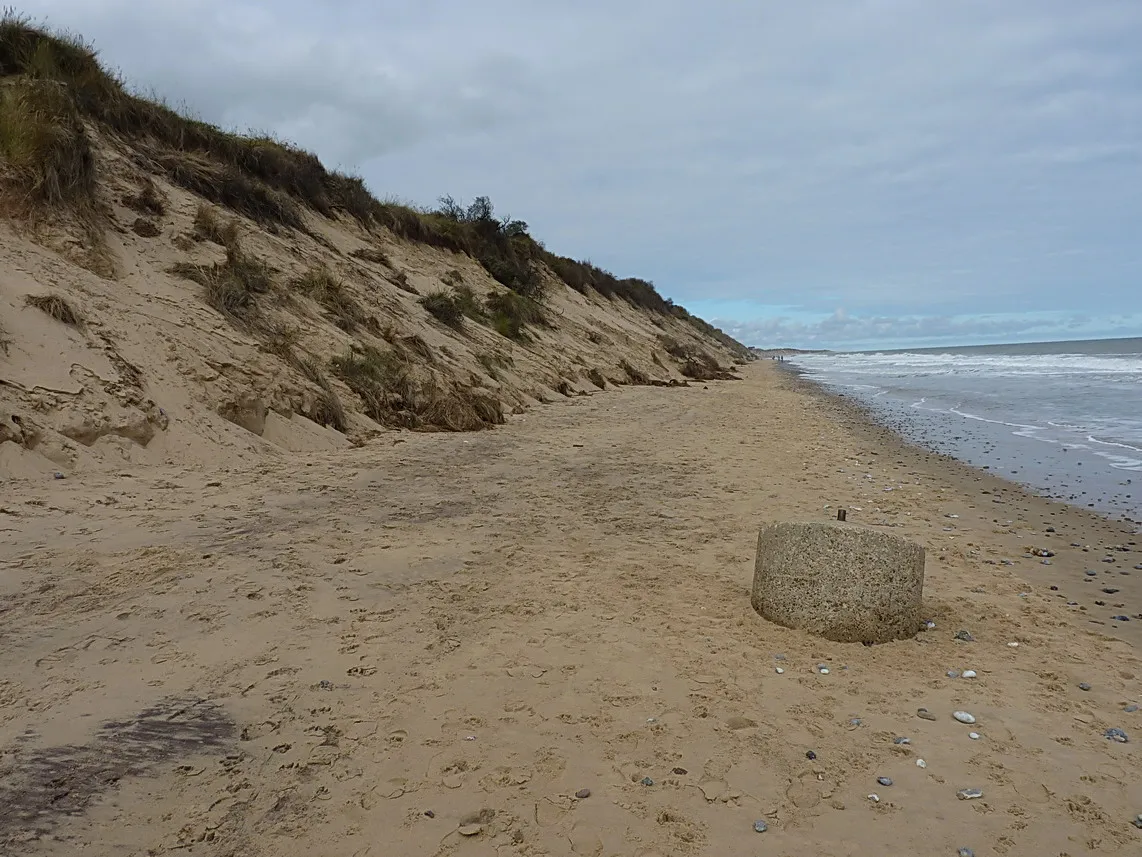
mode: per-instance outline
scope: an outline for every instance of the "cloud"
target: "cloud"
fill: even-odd
[[[1014,318],[1027,311],[1113,315],[1132,307],[1142,272],[1136,232],[1142,217],[1142,51],[1142,5],[1135,0],[962,0],[817,0],[805,3],[684,2],[680,0],[559,3],[549,0],[402,0],[311,3],[196,0],[142,4],[120,0],[43,0],[24,7],[90,37],[129,79],[224,125],[275,131],[315,150],[327,161],[361,171],[375,192],[430,203],[440,195],[490,195],[499,210],[524,218],[552,249],[650,280],[685,305],[713,300],[787,306],[819,318],[843,304],[854,318]],[[881,324],[885,338],[908,328]]]

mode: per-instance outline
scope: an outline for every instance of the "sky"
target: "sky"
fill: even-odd
[[[376,195],[430,205],[445,194],[464,200],[487,194],[499,213],[525,220],[550,250],[653,281],[661,292],[751,345],[849,349],[1142,335],[1142,3],[1137,0],[704,0],[372,0],[266,0],[42,0],[17,7],[33,19],[81,34],[136,88],[226,128],[275,133],[317,153],[327,165],[361,174]]]

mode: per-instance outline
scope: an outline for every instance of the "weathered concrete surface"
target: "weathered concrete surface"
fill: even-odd
[[[921,624],[925,553],[920,545],[887,533],[839,523],[804,523],[784,522],[764,527],[759,536],[751,603],[763,618],[786,627],[801,629],[837,642],[882,642],[914,636]]]

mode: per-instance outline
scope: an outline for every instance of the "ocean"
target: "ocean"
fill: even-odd
[[[788,357],[789,362],[826,386],[865,405],[877,419],[918,445],[991,471],[1042,494],[1109,515],[1142,522],[1142,338],[849,353],[811,354]]]

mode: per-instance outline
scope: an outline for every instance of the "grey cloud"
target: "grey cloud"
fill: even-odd
[[[652,280],[676,300],[750,300],[822,315],[841,303],[860,318],[945,318],[1042,310],[1112,314],[1132,305],[1142,273],[1136,224],[1142,221],[1142,83],[1142,5],[1135,0],[962,0],[820,0],[790,3],[556,0],[386,0],[382,2],[126,2],[122,0],[41,0],[26,7],[92,38],[129,78],[185,103],[208,120],[280,133],[365,176],[375,192],[429,203],[443,192],[466,198],[487,193],[500,209],[526,219],[550,248]],[[880,324],[875,335],[898,336],[909,328]],[[984,335],[966,327],[947,335]]]

